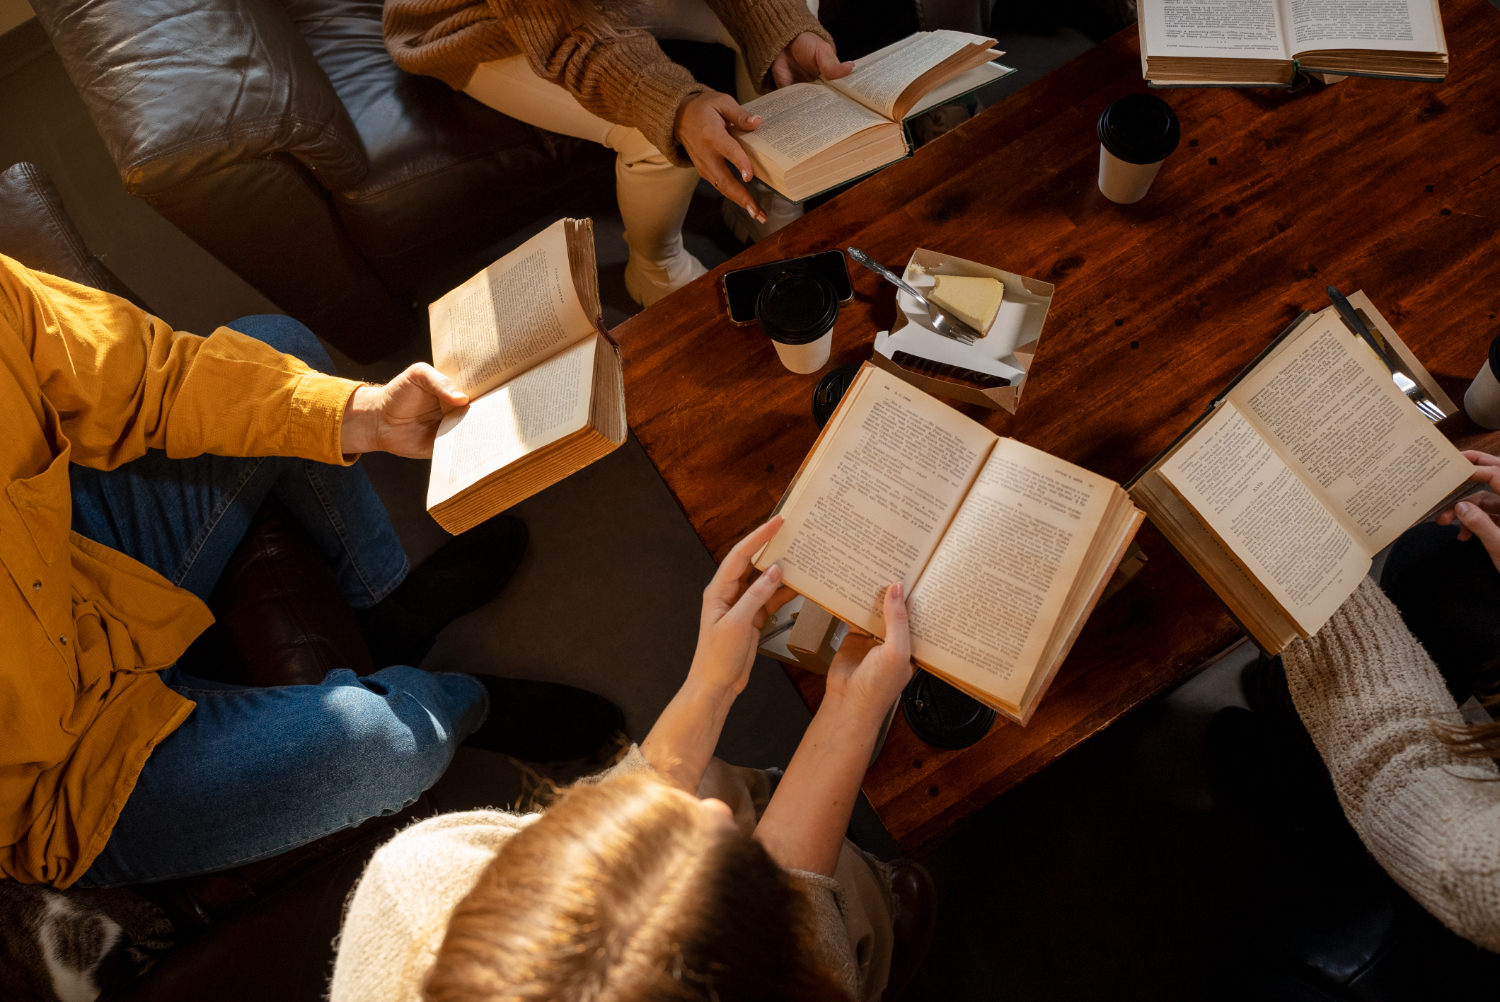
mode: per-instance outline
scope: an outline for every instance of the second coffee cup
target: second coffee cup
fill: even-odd
[[[772,341],[783,365],[794,373],[804,374],[816,372],[828,362],[831,350],[832,330],[838,314],[838,299],[833,285],[820,274],[787,271],[777,276],[763,286],[756,300],[755,321]]]
[[[1177,118],[1165,101],[1153,95],[1137,93],[1120,98],[1107,107],[1100,117],[1097,128],[1100,145],[1099,189],[1108,199],[1121,204],[1131,204],[1144,198],[1166,157],[1174,151],[1180,139],[1180,126]]]
[[[1500,335],[1491,341],[1487,359],[1467,390],[1463,400],[1463,409],[1474,422],[1487,429],[1500,429],[1500,381],[1496,378],[1500,370]]]

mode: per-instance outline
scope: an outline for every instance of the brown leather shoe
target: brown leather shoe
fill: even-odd
[[[894,906],[893,920],[895,939],[890,970],[881,1002],[896,1002],[923,961],[933,938],[936,921],[936,890],[934,880],[926,868],[906,858],[891,862],[892,870],[890,884]]]

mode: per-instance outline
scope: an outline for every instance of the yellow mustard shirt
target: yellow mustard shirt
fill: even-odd
[[[207,338],[179,332],[117,297],[34,271],[0,254],[0,465],[5,489],[0,509],[0,746],[0,876],[65,888],[82,876],[105,844],[151,750],[186,719],[194,704],[169,690],[155,673],[176,659],[213,618],[202,601],[134,559],[72,532],[68,463],[109,471],[155,447],[178,459],[208,453],[229,456],[285,455],[332,463],[353,461],[339,454],[342,414],[357,383],[322,374],[248,336],[221,327]]]

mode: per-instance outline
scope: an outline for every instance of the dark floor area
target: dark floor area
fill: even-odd
[[[1227,997],[1246,936],[1265,921],[1264,875],[1277,853],[1266,830],[1215,794],[1204,744],[1209,719],[1223,706],[1243,704],[1237,675],[1250,654],[1245,646],[1139,711],[990,805],[919,857],[936,874],[940,895],[939,931],[906,1000],[1195,1000]],[[499,599],[447,629],[425,664],[563,681],[598,691],[626,708],[631,736],[642,738],[685,674],[694,645],[700,593],[713,564],[645,454],[632,439],[623,449],[515,508],[530,528],[532,546],[514,582]],[[29,50],[24,26],[0,44],[0,168],[28,159],[50,171],[91,248],[175,327],[204,333],[241,315],[277,311],[274,306],[123,189],[95,129],[55,56],[45,47]],[[778,664],[762,659],[726,726],[719,754],[740,765],[785,765],[809,716]],[[448,538],[424,511],[426,464],[377,454],[364,460],[415,563]],[[445,808],[514,802],[539,779],[534,772],[491,753],[463,749],[435,793]],[[1079,29],[1029,23],[1000,35],[1006,62],[1021,69],[983,97],[997,102],[1093,44]],[[635,310],[623,292],[624,245],[611,191],[601,191],[557,207],[557,214],[595,218],[606,322],[613,325]],[[736,252],[710,189],[701,184],[687,223],[687,245],[712,267]],[[375,366],[357,366],[333,352],[343,375],[384,379],[427,351],[418,345]],[[864,804],[853,833],[867,849],[890,856],[896,849]],[[496,244],[497,255],[552,221]]]

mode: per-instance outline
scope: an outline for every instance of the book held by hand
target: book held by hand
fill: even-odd
[[[618,349],[603,331],[591,220],[561,219],[430,306],[434,366],[457,383],[471,401],[443,418],[434,445],[427,501],[429,513],[450,533],[460,533],[584,467],[623,444],[627,431],[621,362]]]
[[[899,579],[907,588],[914,661],[1022,725],[1030,718],[1144,519],[1118,484],[1012,439],[1004,439],[893,374],[866,364],[853,382],[778,507],[786,523],[754,560],[758,569],[780,564],[787,586],[852,626],[883,637],[882,599],[886,585]]]
[[[1015,71],[992,61],[1003,53],[993,50],[994,39],[951,30],[918,33],[857,60],[855,70],[843,79],[791,84],[746,103],[743,107],[763,120],[754,132],[733,131],[754,165],[756,177],[793,201],[801,201],[905,157],[909,151],[903,121]]]

